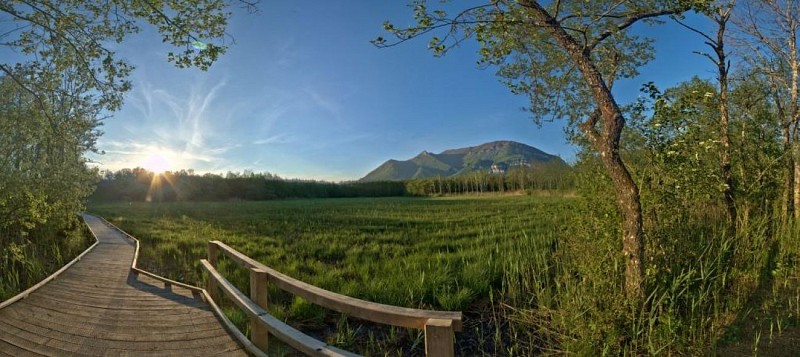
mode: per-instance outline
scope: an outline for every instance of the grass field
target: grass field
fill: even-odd
[[[502,285],[504,271],[517,260],[530,258],[518,253],[520,245],[550,246],[565,233],[572,210],[573,200],[568,198],[519,196],[486,197],[428,198],[327,199],[254,202],[198,203],[136,203],[92,205],[89,211],[99,214],[141,240],[142,250],[139,264],[144,268],[174,279],[201,285],[202,277],[198,261],[206,256],[206,241],[220,240],[253,258],[291,276],[328,290],[363,299],[406,307],[468,311],[485,304]],[[307,327],[320,329],[330,321],[330,315],[296,297],[279,306],[273,306],[274,314]],[[247,289],[247,277],[244,271],[229,269],[225,274],[243,290]]]

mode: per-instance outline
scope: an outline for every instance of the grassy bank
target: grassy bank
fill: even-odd
[[[10,238],[6,235],[0,234],[0,301],[4,301],[34,285],[62,267],[94,243],[94,238],[82,222],[76,218],[75,224],[61,232],[51,232],[22,237]]]

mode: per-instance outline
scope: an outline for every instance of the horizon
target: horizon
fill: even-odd
[[[330,180],[315,178],[288,177],[275,172],[265,171],[258,171],[247,169],[232,171],[202,171],[191,168],[165,168],[165,158],[157,157],[152,157],[145,160],[144,165],[129,167],[123,167],[116,169],[98,169],[101,176],[106,172],[116,173],[122,170],[133,170],[142,169],[154,175],[173,174],[184,172],[194,175],[199,176],[211,174],[223,177],[230,173],[241,175],[249,173],[256,174],[271,175],[278,179],[289,181],[295,180],[300,181],[315,181],[333,183],[342,183],[357,182],[365,177],[384,164],[392,160],[399,161],[409,161],[425,153],[439,155],[446,151],[450,150],[467,149],[494,143],[503,142],[510,142],[530,146],[530,145],[511,140],[497,140],[479,144],[456,148],[449,148],[438,152],[434,152],[423,150],[414,156],[404,160],[393,158],[389,158],[362,176],[354,179],[336,180]],[[546,152],[535,147],[531,146],[533,148],[551,156],[555,156],[561,159],[570,166],[574,166],[575,162],[566,160],[559,155]]]
[[[236,42],[208,71],[175,68],[164,59],[168,48],[160,44],[152,30],[145,30],[116,51],[137,67],[131,78],[134,86],[121,110],[105,121],[97,149],[106,153],[86,155],[102,170],[136,167],[156,159],[173,171],[191,167],[197,172],[223,173],[249,170],[302,179],[333,181],[350,181],[359,179],[388,159],[403,160],[424,151],[436,152],[507,139],[529,145],[574,164],[577,149],[566,141],[563,119],[544,123],[540,129],[524,109],[529,99],[512,94],[495,76],[494,68],[477,69],[477,44],[469,40],[443,57],[435,58],[421,39],[388,49],[377,49],[368,41],[384,33],[381,25],[386,19],[402,25],[413,20],[411,11],[402,3],[380,3],[349,1],[344,4],[317,3],[310,7],[303,2],[264,4],[257,15],[236,9],[228,27]],[[669,21],[659,26],[638,25],[632,30],[655,38],[656,57],[634,79],[618,81],[614,91],[622,106],[638,98],[640,85],[651,81],[663,89],[694,77],[713,78],[711,63],[690,51],[705,49],[699,37]],[[689,15],[689,20],[705,26],[704,20]]]

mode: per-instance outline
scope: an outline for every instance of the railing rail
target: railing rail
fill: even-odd
[[[430,356],[450,356],[454,354],[453,343],[453,334],[462,328],[462,313],[415,309],[375,303],[350,297],[325,290],[290,277],[266,266],[241,253],[219,241],[210,241],[208,245],[208,260],[201,260],[202,265],[209,273],[207,290],[212,299],[216,299],[217,289],[220,289],[251,317],[251,339],[255,345],[265,350],[268,332],[304,352],[313,355],[353,355],[315,340],[284,324],[267,313],[266,284],[271,283],[286,291],[303,298],[317,305],[354,317],[374,322],[401,327],[424,329],[425,335],[426,354]],[[251,295],[249,299],[222,276],[216,269],[219,252],[250,270]]]

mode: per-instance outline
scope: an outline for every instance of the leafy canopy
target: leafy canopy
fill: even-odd
[[[464,41],[474,37],[480,46],[478,65],[482,67],[495,66],[500,79],[514,93],[528,96],[534,120],[539,124],[542,120],[567,118],[576,125],[595,108],[589,90],[572,58],[545,28],[547,24],[540,22],[531,11],[540,2],[494,0],[470,7],[453,11],[451,2],[443,1],[442,9],[430,10],[426,0],[411,1],[416,25],[400,29],[387,21],[383,28],[391,34],[390,39],[379,37],[372,42],[379,47],[390,47],[426,34],[431,34],[428,46],[436,56],[441,56]],[[551,1],[544,7],[554,20],[580,47],[582,53],[588,55],[610,88],[616,79],[638,76],[637,69],[652,59],[652,40],[624,31],[636,22],[656,23],[659,16],[678,15],[690,9],[702,10],[709,2],[700,0],[678,1],[641,0],[637,1]]]
[[[163,42],[174,46],[175,50],[167,53],[167,60],[179,67],[196,67],[206,70],[227,48],[225,30],[230,13],[224,0],[185,0],[177,1],[155,0],[117,0],[101,1],[79,0],[15,0],[0,2],[0,45],[25,56],[27,63],[0,63],[0,70],[31,93],[37,95],[56,91],[63,73],[68,70],[75,83],[85,85],[86,95],[91,96],[94,103],[110,111],[118,109],[122,102],[122,96],[131,86],[127,78],[133,68],[131,64],[117,57],[114,48],[131,34],[139,32],[142,24],[149,24],[156,28]],[[253,9],[255,2],[241,0],[240,3]],[[196,50],[193,41],[205,44],[204,50]]]

